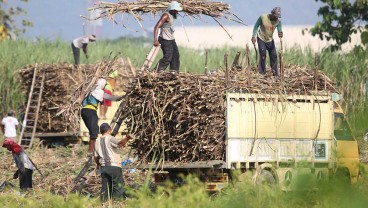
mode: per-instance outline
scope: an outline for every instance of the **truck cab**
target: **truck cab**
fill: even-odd
[[[337,165],[335,173],[344,176],[349,177],[351,182],[354,183],[358,180],[359,172],[359,157],[358,144],[356,140],[353,136],[349,125],[345,117],[345,115],[341,107],[338,103],[335,103],[334,108],[334,138],[336,142],[336,153]]]

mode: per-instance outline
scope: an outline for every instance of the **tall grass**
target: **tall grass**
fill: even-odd
[[[282,191],[279,186],[271,185],[254,185],[251,179],[250,171],[243,176],[241,181],[236,179],[215,196],[211,196],[205,191],[204,186],[196,177],[190,176],[185,178],[186,184],[175,189],[160,187],[152,193],[146,185],[137,190],[130,190],[130,196],[126,201],[120,202],[110,202],[105,206],[114,207],[141,208],[169,208],[173,207],[178,208],[205,208],[209,207],[214,208],[261,208],[265,207],[272,208],[302,208],[306,207],[323,208],[343,208],[347,207],[358,208],[366,207],[368,200],[368,193],[367,184],[361,181],[354,185],[343,183],[340,178],[332,178],[328,181],[322,181],[313,185],[313,188],[303,189],[299,191]],[[90,198],[85,196],[69,195],[64,198],[60,196],[50,194],[41,190],[33,190],[25,197],[19,197],[12,193],[0,194],[0,203],[5,207],[100,207],[99,198]],[[294,179],[301,188],[311,186],[310,181],[305,179],[309,176],[305,175]],[[368,176],[365,172],[363,177]]]
[[[73,58],[70,43],[58,40],[52,42],[41,39],[33,42],[23,40],[13,41],[4,41],[0,42],[0,94],[1,104],[0,115],[4,115],[8,109],[17,109],[27,96],[20,93],[19,87],[20,85],[17,70],[29,64],[42,63],[60,63],[62,62],[73,63]],[[368,82],[368,49],[364,50],[358,48],[348,53],[339,53],[328,51],[324,51],[318,55],[319,59],[317,68],[323,71],[334,80],[336,80],[338,87],[342,92],[349,108],[351,122],[357,125],[358,134],[362,134],[361,130],[367,128],[362,125],[368,122],[366,97],[362,96],[361,84]],[[147,39],[128,37],[110,41],[104,40],[93,43],[88,46],[90,59],[87,61],[81,52],[81,63],[95,63],[109,56],[110,52],[114,55],[120,54],[131,59],[133,65],[138,67],[142,65],[146,55],[152,46],[152,41]],[[205,51],[186,48],[180,48],[181,71],[196,73],[204,73],[206,52]],[[305,65],[311,68],[315,68],[314,61],[315,55],[311,49],[305,48],[294,47],[285,50],[284,55],[285,64],[292,64]],[[231,63],[237,51],[244,51],[243,48],[226,47],[217,49],[208,49],[208,62],[207,66],[209,70],[224,68],[224,54],[226,51],[229,55],[228,63]],[[255,64],[255,53],[251,48],[251,63]],[[159,52],[156,62],[162,56]]]

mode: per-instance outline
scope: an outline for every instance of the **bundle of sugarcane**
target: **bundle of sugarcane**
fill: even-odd
[[[130,14],[142,27],[141,22],[143,19],[140,14],[148,14],[155,15],[166,10],[170,4],[171,0],[140,0],[133,2],[123,1],[121,0],[116,3],[105,2],[101,1],[96,4],[94,8],[88,9],[91,11],[96,10],[101,11],[100,15],[92,19],[81,15],[81,17],[91,20],[96,20],[102,18],[107,18],[114,21],[114,15],[124,13]],[[226,3],[222,2],[215,2],[207,0],[178,0],[179,3],[181,3],[184,13],[189,16],[200,20],[200,15],[205,15],[211,17],[224,29],[225,29],[218,20],[222,18],[242,24],[244,24],[242,20],[230,11],[230,5]]]
[[[140,72],[135,80],[127,91],[127,95],[123,101],[127,130],[135,135],[137,139],[131,144],[141,162],[150,162],[154,157],[158,161],[185,162],[209,160],[224,160],[225,122],[225,112],[224,97],[226,90],[240,90],[255,93],[298,95],[308,94],[316,90],[323,90],[336,91],[331,80],[322,73],[296,66],[286,66],[283,81],[274,78],[271,74],[263,75],[253,71],[232,71],[226,76],[226,72],[218,71],[210,75],[196,75],[183,73],[179,74]]]

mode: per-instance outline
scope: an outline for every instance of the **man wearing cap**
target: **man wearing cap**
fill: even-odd
[[[174,29],[173,27],[174,19],[177,19],[178,12],[183,10],[180,3],[176,1],[172,1],[167,9],[168,12],[165,12],[155,26],[154,31],[154,46],[158,47],[161,43],[161,48],[163,52],[163,58],[160,59],[156,67],[156,71],[164,71],[170,64],[170,70],[175,72],[179,72],[180,64],[178,47],[175,41],[174,34]],[[159,28],[161,30],[159,36],[158,34]]]
[[[259,17],[254,27],[253,32],[252,38],[251,40],[253,44],[256,42],[256,35],[257,37],[258,46],[260,57],[259,64],[260,62],[259,71],[262,75],[266,73],[265,69],[266,51],[267,50],[269,54],[272,71],[274,76],[278,76],[277,58],[277,54],[273,37],[273,33],[276,27],[278,31],[278,35],[281,39],[283,36],[281,20],[280,22],[279,18],[281,18],[281,7],[275,7],[271,12],[271,14],[264,14]]]
[[[29,188],[32,188],[32,176],[34,168],[33,164],[32,163],[27,155],[21,147],[11,139],[5,139],[5,140],[2,146],[6,148],[7,148],[7,150],[11,151],[18,170],[15,173],[13,177],[14,179],[19,178],[19,185],[21,190],[25,190]]]
[[[75,65],[79,65],[80,57],[80,49],[82,48],[83,51],[87,59],[88,59],[87,48],[89,42],[93,42],[96,41],[96,37],[95,35],[91,35],[89,36],[85,36],[79,37],[73,40],[71,44],[72,49],[74,58]]]
[[[19,124],[18,120],[14,117],[14,115],[13,111],[9,111],[7,114],[7,116],[2,119],[1,125],[1,129],[4,134],[4,137],[7,138],[11,139],[15,141],[16,139],[16,129],[17,129]]]
[[[126,197],[125,191],[123,187],[124,184],[122,172],[121,163],[122,160],[118,149],[126,145],[129,140],[133,138],[131,135],[127,135],[123,140],[119,141],[111,135],[111,128],[108,123],[103,123],[100,127],[100,132],[102,136],[96,140],[94,153],[95,161],[97,165],[97,169],[100,169],[101,176],[102,180],[101,199],[104,202],[112,198],[117,199]]]

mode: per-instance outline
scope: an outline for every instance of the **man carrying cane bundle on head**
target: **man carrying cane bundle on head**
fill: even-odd
[[[156,68],[158,72],[163,71],[170,65],[170,70],[174,72],[179,72],[180,65],[179,52],[177,45],[175,41],[173,24],[174,26],[174,21],[177,17],[178,12],[183,10],[181,4],[176,1],[172,1],[167,9],[168,12],[165,12],[157,23],[154,29],[154,46],[158,47],[161,43],[161,48],[163,52],[163,58],[160,59],[158,64]],[[160,35],[158,36],[159,29],[161,29]]]

